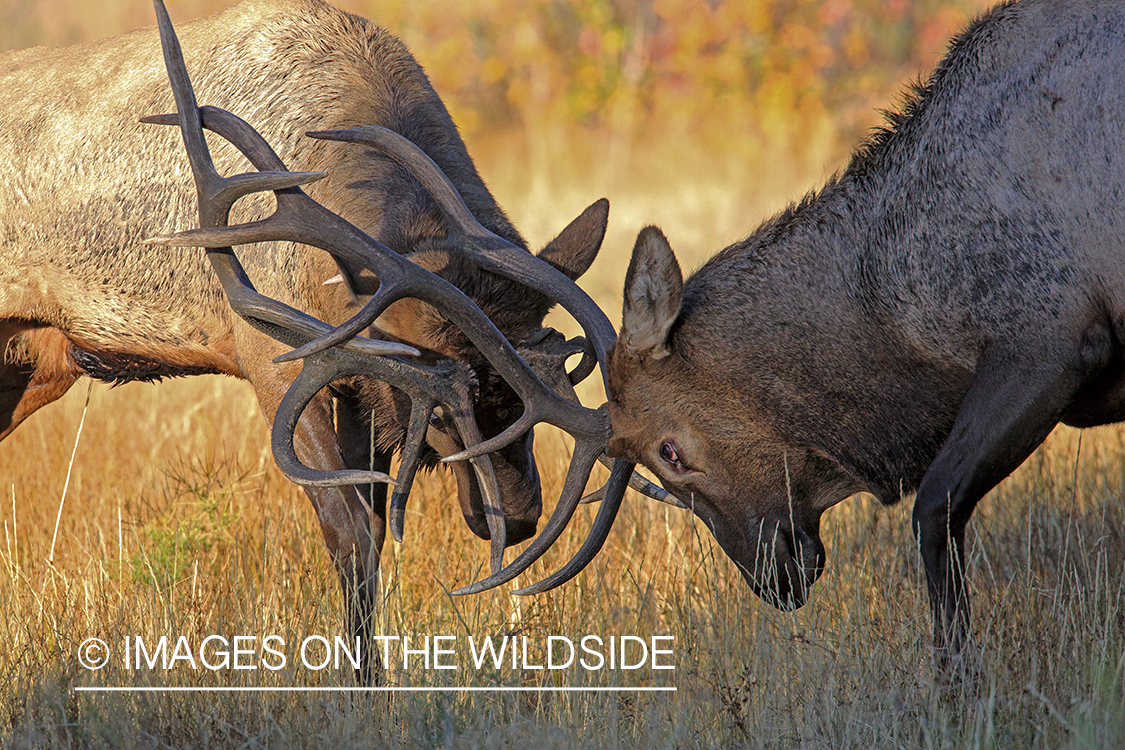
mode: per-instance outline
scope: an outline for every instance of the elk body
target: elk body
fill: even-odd
[[[1059,422],[1082,428],[1125,420],[1125,12],[1125,6],[1110,0],[1062,3],[1028,0],[1000,6],[973,23],[890,123],[858,149],[847,168],[830,183],[715,256],[685,281],[664,235],[651,226],[640,233],[626,279],[622,334],[609,359],[611,453],[644,463],[705,522],[756,592],[780,608],[801,606],[826,561],[817,528],[823,511],[862,489],[889,504],[915,492],[913,523],[928,581],[940,661],[967,644],[968,618],[962,571],[965,525],[980,498],[1018,466]]]
[[[302,364],[271,361],[288,349],[235,317],[202,251],[142,245],[142,238],[196,226],[196,199],[181,136],[173,129],[140,124],[139,116],[175,110],[155,28],[69,49],[30,49],[0,56],[0,353],[0,439],[84,376],[115,383],[203,373],[220,373],[248,379],[269,422]],[[432,158],[483,226],[522,249],[525,243],[483,184],[444,106],[407,50],[386,31],[316,0],[248,0],[225,13],[182,26],[182,44],[199,100],[238,112],[264,135],[290,169],[329,173],[306,192],[389,248],[461,288],[513,343],[534,335],[552,302],[542,294],[483,270],[461,253],[446,216],[410,174],[378,150],[304,137],[306,131],[380,125],[404,135]],[[320,470],[388,468],[392,451],[402,445],[411,403],[385,383],[353,377],[321,392],[306,409],[293,438],[301,462]],[[325,253],[297,243],[275,243],[239,252],[247,273],[260,292],[335,326],[351,316],[377,285],[368,270],[337,263]],[[385,484],[374,488],[307,487],[344,588],[357,633],[369,615],[385,524]],[[476,418],[486,439],[519,417],[521,403],[458,329],[426,303],[406,298],[384,311],[371,335],[415,346],[426,360],[450,358],[469,363],[477,380]],[[532,535],[540,512],[540,488],[528,433],[492,455],[510,545]],[[590,266],[605,232],[607,203],[593,204],[538,255],[574,279]],[[462,510],[474,533],[489,536],[478,480],[464,461],[453,465]],[[465,447],[437,409],[427,434],[429,465]],[[230,145],[211,141],[220,172],[244,171],[245,162]],[[270,212],[270,201],[248,197],[234,208],[237,221],[250,221]],[[369,450],[369,419],[374,421],[375,451]],[[324,281],[338,274],[345,283],[325,287]]]

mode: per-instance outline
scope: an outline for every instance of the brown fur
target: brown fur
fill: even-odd
[[[969,626],[960,564],[965,525],[978,500],[1025,459],[1059,421],[1086,427],[1125,419],[1125,123],[1125,9],[1119,2],[1027,0],[999,6],[959,37],[933,75],[828,185],[720,253],[684,282],[665,237],[651,227],[639,236],[626,285],[623,335],[610,356],[611,453],[645,463],[705,520],[756,591],[778,606],[800,606],[825,563],[818,522],[825,509],[862,489],[890,504],[916,491],[914,523],[927,572],[937,644],[948,655],[963,647]]]
[[[234,317],[201,251],[141,245],[141,239],[195,226],[195,190],[177,129],[139,124],[142,115],[175,111],[156,30],[147,29],[70,49],[29,49],[0,56],[0,342],[6,355],[0,374],[0,439],[84,374],[111,382],[210,372],[245,378],[253,385],[268,421],[300,366],[272,364],[284,348]],[[540,324],[550,301],[519,285],[495,277],[466,262],[449,238],[443,217],[421,186],[396,163],[368,148],[307,138],[304,132],[377,124],[395,130],[420,146],[444,170],[482,225],[523,248],[526,244],[484,186],[451,120],[418,64],[398,40],[373,24],[314,0],[248,0],[219,15],[180,26],[178,31],[198,101],[233,111],[261,132],[291,170],[326,171],[330,177],[309,187],[308,194],[394,250],[412,257],[459,286],[516,342]],[[405,417],[395,391],[381,383],[351,382],[322,394],[307,408],[294,441],[305,464],[320,469],[389,467],[390,451],[401,444]],[[364,299],[362,268],[341,268],[321,252],[287,242],[237,251],[257,290],[335,325],[349,318]],[[330,551],[362,618],[383,539],[383,488],[371,500],[374,518],[356,489],[309,489]],[[468,360],[479,367],[486,424],[513,399],[448,322],[420,304],[404,303],[387,320],[388,335],[417,343],[431,353]],[[533,533],[541,504],[530,436],[494,455],[513,544]],[[608,208],[604,201],[595,204],[540,254],[579,275],[592,263],[603,236]],[[459,501],[473,531],[488,537],[480,493],[472,473],[458,469]],[[227,175],[250,168],[230,146],[214,138],[210,142],[218,169]],[[271,200],[259,196],[236,205],[234,220],[247,221],[271,211]],[[458,437],[431,430],[429,463],[460,448]],[[377,454],[369,455],[367,421],[374,411]],[[349,283],[325,288],[321,282],[342,271]]]

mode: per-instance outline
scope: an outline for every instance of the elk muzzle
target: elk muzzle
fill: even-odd
[[[496,478],[503,509],[506,533],[505,544],[509,546],[522,542],[534,535],[542,509],[542,499],[540,479],[532,451],[533,433],[529,433],[513,444],[489,455]],[[450,464],[457,482],[458,501],[467,524],[478,537],[487,540],[491,538],[483,495],[478,478],[467,460]],[[462,451],[462,445],[448,434],[431,430],[427,441],[444,457]]]
[[[714,535],[722,548],[737,565],[754,592],[765,601],[785,612],[804,606],[812,586],[823,572],[826,554],[817,529],[792,528],[786,523],[763,520],[748,527],[732,528],[718,524],[713,525]]]

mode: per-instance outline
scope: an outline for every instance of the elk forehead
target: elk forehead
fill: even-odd
[[[614,348],[610,356],[609,407],[612,431],[608,446],[609,453],[643,463],[658,474],[666,486],[675,492],[685,490],[683,470],[690,469],[694,490],[704,474],[711,479],[727,475],[732,461],[723,458],[721,443],[730,442],[731,430],[725,420],[706,413],[706,405],[713,402],[707,395],[712,390],[697,378],[676,354],[656,360],[632,355],[626,348]],[[683,466],[673,462],[666,466],[668,455],[683,460]]]
[[[755,432],[758,425],[751,413],[753,407],[749,395],[742,393],[723,367],[698,366],[675,351],[658,359],[634,353],[618,343],[609,353],[608,400],[614,438],[634,437],[643,440],[656,439],[657,433],[682,431],[695,429],[718,440],[745,437]]]
[[[696,367],[673,348],[671,355],[658,360],[630,354],[626,348],[615,347],[610,356],[609,405],[612,429],[608,452],[644,464],[658,475],[667,489],[688,503],[689,499],[733,518],[787,520],[794,516],[819,517],[820,512],[856,491],[859,486],[832,461],[778,431],[768,416],[768,408],[756,399],[753,387],[715,363]]]
[[[652,431],[656,427],[662,430],[672,426],[667,421],[668,415],[659,407],[666,397],[659,389],[659,381],[649,376],[645,360],[633,354],[619,344],[609,352],[608,402],[612,431],[608,448],[611,455],[624,457],[644,463],[644,454],[647,443],[654,438]]]

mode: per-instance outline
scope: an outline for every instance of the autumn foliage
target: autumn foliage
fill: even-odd
[[[787,614],[761,603],[695,517],[630,495],[599,558],[573,582],[547,595],[519,599],[500,589],[465,599],[445,595],[475,574],[486,544],[472,536],[461,518],[448,471],[422,476],[409,504],[406,543],[386,543],[381,564],[382,632],[395,636],[622,633],[675,636],[677,669],[660,679],[537,672],[449,674],[388,669],[390,686],[676,686],[675,694],[420,693],[367,696],[334,693],[109,695],[77,692],[91,685],[338,688],[354,684],[351,671],[212,674],[84,670],[75,655],[87,635],[118,643],[128,636],[280,633],[292,642],[340,627],[339,590],[308,498],[273,466],[264,419],[247,383],[203,376],[153,385],[80,386],[33,417],[0,446],[0,747],[195,747],[910,748],[1125,747],[1125,487],[1125,428],[1060,432],[982,502],[970,527],[967,559],[983,667],[977,695],[953,695],[934,677],[924,579],[911,532],[909,502],[888,508],[863,495],[826,513],[823,532],[831,561],[808,606]],[[607,242],[583,285],[615,317],[629,251],[641,225],[660,223],[686,268],[751,230],[772,208],[815,187],[897,100],[906,82],[927,74],[982,0],[336,0],[400,35],[431,76],[493,192],[534,246],[541,246],[586,204],[606,194],[613,202]],[[0,49],[77,43],[153,24],[151,0],[0,0]],[[561,436],[544,428],[535,438],[546,498],[557,497],[570,453]],[[555,548],[520,583],[544,576],[578,551],[596,509],[584,505]],[[224,10],[234,0],[168,0],[175,23]]]
[[[737,2],[665,0],[479,0],[454,4],[411,0],[342,0],[338,4],[399,34],[420,59],[469,141],[499,132],[549,136],[578,128],[610,135],[617,160],[633,140],[667,137],[730,141],[740,149],[792,151],[850,142],[872,124],[872,109],[886,106],[898,81],[924,74],[940,56],[946,42],[982,4],[981,0],[762,0]],[[108,3],[62,0],[27,3],[1,0],[0,49],[39,44],[65,44],[151,23],[152,8],[143,0]],[[172,18],[182,20],[217,11],[232,4],[223,0],[170,0]]]

